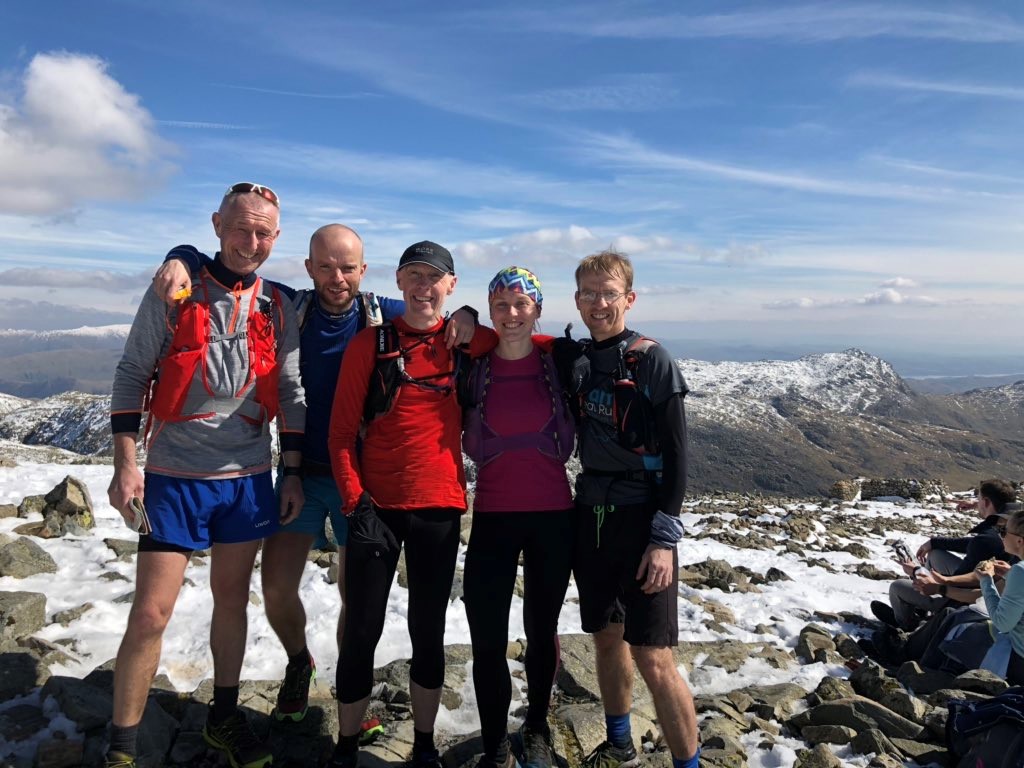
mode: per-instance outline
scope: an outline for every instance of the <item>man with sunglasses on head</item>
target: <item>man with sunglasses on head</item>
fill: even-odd
[[[328,447],[328,429],[343,356],[354,336],[364,328],[392,321],[405,313],[405,304],[401,299],[380,298],[359,289],[367,269],[362,239],[352,228],[334,222],[320,227],[311,237],[305,267],[314,287],[298,290],[279,283],[272,283],[292,301],[297,312],[301,344],[300,367],[307,408],[307,422],[301,467],[305,504],[299,516],[268,538],[263,547],[260,567],[267,618],[289,657],[274,713],[276,720],[298,722],[306,716],[310,686],[317,670],[306,640],[306,614],[298,591],[310,548],[326,546],[325,521],[329,518],[338,553],[338,585],[341,601],[337,631],[337,648],[342,646],[345,620],[348,523],[332,472]],[[173,248],[154,277],[155,290],[170,302],[179,290],[191,290],[192,279],[211,259],[190,245]],[[448,348],[470,341],[475,330],[475,312],[468,307],[457,310],[444,328],[443,341]],[[372,722],[362,724],[369,734]]]
[[[678,643],[678,557],[675,544],[684,536],[680,515],[686,488],[686,421],[683,401],[688,389],[678,367],[663,347],[626,327],[626,315],[636,301],[631,260],[623,254],[610,250],[585,257],[576,268],[576,305],[591,337],[583,341],[555,340],[554,356],[573,400],[579,404],[578,449],[583,471],[576,478],[577,529],[573,570],[579,590],[582,629],[593,634],[599,685],[605,714],[607,737],[583,762],[587,768],[630,768],[640,763],[630,729],[634,661],[651,692],[660,730],[670,751],[674,768],[697,768],[700,752],[693,696],[677,669],[671,648]]]
[[[270,188],[244,181],[229,188],[211,219],[221,247],[215,258],[198,274],[194,293],[168,308],[153,287],[143,297],[114,377],[111,410],[115,474],[108,490],[109,503],[135,528],[147,517],[140,533],[135,596],[115,666],[111,738],[105,768],[131,768],[136,765],[137,737],[151,682],[159,663],[163,633],[172,614],[192,552],[209,548],[213,608],[209,640],[214,662],[214,690],[202,736],[210,746],[225,752],[233,768],[260,768],[272,764],[272,756],[238,707],[239,681],[246,641],[249,582],[260,540],[296,516],[304,503],[299,474],[305,415],[304,397],[299,378],[299,335],[292,305],[257,275],[279,235],[279,199]],[[285,479],[278,499],[274,497],[269,420],[277,417]],[[136,466],[136,445],[143,411],[149,411],[145,476]]]

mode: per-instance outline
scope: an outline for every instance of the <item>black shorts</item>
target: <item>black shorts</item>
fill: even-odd
[[[649,595],[641,591],[642,581],[635,578],[642,558],[650,541],[650,527],[653,511],[643,506],[604,507],[603,515],[598,513],[603,508],[577,504],[576,544],[573,569],[579,594],[583,630],[589,633],[601,631],[610,623],[624,623],[624,639],[632,646],[668,647],[678,645],[678,555],[673,547],[672,583],[662,591]]]

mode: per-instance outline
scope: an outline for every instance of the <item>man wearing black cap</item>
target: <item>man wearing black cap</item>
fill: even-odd
[[[384,629],[390,586],[404,544],[409,593],[408,622],[412,648],[410,686],[415,732],[412,759],[414,768],[439,768],[439,757],[432,738],[444,674],[444,628],[459,542],[460,516],[467,508],[461,448],[462,412],[456,398],[457,357],[444,343],[444,304],[457,283],[451,252],[436,243],[424,240],[404,250],[395,277],[405,303],[405,313],[391,323],[357,333],[345,355],[330,417],[329,454],[350,527],[346,574],[347,582],[360,588],[349,590],[345,632],[338,670],[339,741],[331,766],[355,768],[359,731],[372,688],[374,651]],[[469,351],[478,355],[494,345],[493,331],[477,327]]]

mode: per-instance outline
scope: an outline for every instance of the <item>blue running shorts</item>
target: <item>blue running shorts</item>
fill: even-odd
[[[145,472],[145,503],[153,530],[151,535],[154,540],[193,550],[208,549],[212,543],[240,543],[264,538],[279,530],[279,512],[270,471],[253,475],[226,479],[188,479]]]
[[[289,524],[280,526],[280,531],[285,532],[313,535],[315,539],[313,549],[319,549],[331,544],[341,547],[347,546],[348,521],[342,510],[342,501],[333,477],[327,476],[304,476],[303,481],[303,488],[305,503],[298,517]],[[325,532],[325,520],[330,517],[334,541],[329,541]],[[277,480],[277,493],[283,478],[279,470]]]

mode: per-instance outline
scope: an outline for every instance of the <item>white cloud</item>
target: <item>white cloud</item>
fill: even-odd
[[[848,39],[885,38],[939,39],[966,42],[1018,42],[1024,39],[1024,27],[1008,18],[989,15],[944,12],[882,4],[828,3],[752,10],[710,15],[660,14],[642,16],[630,5],[630,15],[608,20],[607,14],[595,13],[593,4],[570,7],[557,14],[549,12],[520,14],[521,20],[546,29],[594,37],[650,39],[679,39],[730,38],[791,41],[814,43]]]
[[[520,262],[527,265],[574,260],[604,247],[591,231],[583,227],[572,225],[565,228],[544,228],[491,241],[467,241],[460,243],[453,248],[456,258],[465,260],[475,266],[492,266]]]
[[[763,309],[776,310],[785,310],[789,309],[806,310],[831,309],[847,307],[900,306],[934,307],[943,303],[936,299],[926,296],[914,296],[899,292],[892,288],[884,288],[883,290],[855,298],[841,299],[817,299],[805,297],[769,302],[762,305]]]
[[[157,136],[151,115],[140,104],[137,96],[128,92],[107,73],[105,63],[96,57],[66,53],[36,54],[23,75],[21,102],[0,105],[0,211],[34,214],[50,214],[65,211],[88,199],[136,199],[160,182],[171,170],[166,160],[171,148]]]
[[[852,75],[847,81],[848,85],[864,87],[922,92],[943,93],[957,95],[974,96],[1019,101],[1024,101],[1024,88],[1018,87],[956,81],[943,81],[925,80],[878,72],[862,72]]]
[[[14,268],[0,271],[0,284],[8,286],[63,288],[72,287],[97,289],[107,291],[119,291],[144,289],[148,286],[151,276],[144,273],[122,273],[103,270],[72,270],[47,267],[37,268]]]
[[[914,288],[918,287],[918,283],[913,279],[901,277],[897,277],[884,281],[880,285],[880,287],[887,288]]]
[[[657,110],[678,105],[679,101],[679,90],[670,86],[668,79],[657,75],[637,75],[614,78],[612,82],[572,87],[547,89],[513,98],[515,102],[554,111],[572,112],[579,111],[623,111],[636,112]]]

